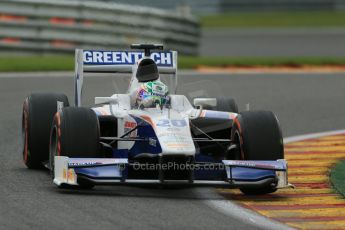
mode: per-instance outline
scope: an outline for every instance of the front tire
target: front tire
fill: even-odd
[[[97,158],[101,157],[100,138],[100,131],[98,118],[93,110],[88,108],[74,107],[68,107],[70,108],[65,108],[61,111],[55,114],[51,131],[50,152],[50,169],[54,178],[54,156],[65,156],[73,158]],[[86,181],[77,181],[81,188],[91,188],[94,186]]]
[[[49,160],[49,143],[50,131],[53,118],[57,110],[57,101],[63,102],[65,107],[69,106],[69,104],[67,96],[63,94],[43,93],[35,93],[28,96],[25,100],[23,105],[22,120],[22,127],[23,159],[26,166],[31,169],[35,169],[42,168],[42,163]]]
[[[240,113],[234,121],[231,136],[232,142],[238,146],[238,147],[234,153],[235,159],[244,160],[275,160],[284,158],[284,148],[281,130],[276,116],[271,111],[246,111]],[[275,186],[268,185],[268,186],[257,188],[239,188],[245,194],[265,194],[275,192],[276,190]]]

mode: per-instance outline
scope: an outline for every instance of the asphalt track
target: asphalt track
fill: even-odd
[[[72,102],[73,88],[73,77],[21,78],[0,76],[0,101],[1,105],[0,124],[0,152],[1,156],[0,197],[0,229],[141,229],[254,229],[255,221],[246,219],[240,208],[237,212],[242,214],[242,218],[228,215],[215,204],[220,201],[223,205],[226,201],[230,206],[221,209],[231,209],[236,213],[238,208],[215,193],[213,188],[161,189],[123,186],[119,187],[97,187],[92,191],[73,191],[59,190],[52,185],[48,172],[29,170],[25,168],[21,160],[20,131],[21,109],[23,98],[31,92],[44,91],[66,92]],[[266,109],[273,110],[279,117],[285,136],[339,129],[344,128],[345,124],[344,88],[345,82],[344,74],[276,74],[206,75],[196,76],[193,72],[180,77],[180,92],[188,92],[189,96],[208,96],[223,95],[235,97],[242,111],[249,102],[251,109]],[[115,85],[120,91],[125,89],[124,82],[115,84],[109,77],[93,78],[86,79],[86,102],[91,103],[91,94],[99,96],[106,96],[112,93]],[[263,229],[274,228],[268,224]]]
[[[326,56],[345,57],[345,28],[319,28],[315,29],[311,28],[287,28],[283,29],[279,28],[251,28],[249,29],[207,29],[203,30],[201,39],[200,54],[203,56],[226,56],[239,57],[243,56],[254,57],[277,57],[300,56],[318,56],[325,57]]]

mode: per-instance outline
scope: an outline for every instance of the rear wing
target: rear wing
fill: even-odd
[[[144,52],[138,51],[110,51],[90,50],[76,49],[75,54],[75,106],[81,106],[81,98],[83,86],[83,81],[84,73],[132,73],[135,65],[137,64],[139,60],[145,57]],[[156,63],[158,67],[159,73],[164,74],[171,74],[175,75],[177,83],[177,78],[176,74],[177,70],[177,51],[159,51],[157,52],[152,52],[150,56]]]

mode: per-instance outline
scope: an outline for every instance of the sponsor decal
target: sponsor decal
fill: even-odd
[[[284,167],[278,162],[266,163],[262,162],[246,161],[236,161],[230,160],[228,161],[224,161],[226,165],[236,166],[240,166],[258,168],[276,169],[284,169]]]
[[[66,180],[67,178],[67,171],[64,167],[63,172],[63,179]]]
[[[124,128],[124,132],[126,133],[133,129],[137,126],[137,123],[134,121],[125,121]],[[135,130],[129,134],[128,137],[137,137],[137,130]]]
[[[175,133],[172,133],[168,134],[160,135],[160,139],[162,144],[167,147],[172,148],[183,150],[184,148],[189,149],[194,147],[194,145],[190,136],[178,135],[175,134]]]
[[[136,127],[137,125],[137,123],[135,122],[126,121],[124,127],[125,125],[125,129],[132,129]]]
[[[74,167],[72,166],[89,166],[102,165],[102,162],[72,162],[67,165]]]
[[[103,159],[99,161],[84,161],[76,162],[78,161],[73,162],[69,162],[68,165],[69,167],[78,166],[86,166],[84,167],[93,166],[98,166],[106,164],[122,164],[127,163],[127,161],[122,159]],[[63,173],[66,174],[66,172]]]
[[[156,125],[160,127],[185,127],[187,126],[187,122],[184,120],[174,120],[162,119],[158,121]]]
[[[153,146],[154,147],[158,146],[157,145],[157,140],[153,139],[154,138],[149,138],[149,145]]]
[[[180,128],[177,128],[173,127],[175,128],[167,128],[166,131],[170,133],[172,132],[179,133],[177,132],[181,132],[184,131]]]
[[[182,132],[178,133],[174,132],[161,132],[163,133],[159,133],[159,137],[162,138],[173,138],[175,139],[176,137],[183,138],[191,138],[191,136],[187,134]]]
[[[68,164],[70,166],[89,166],[107,164],[125,164],[127,163],[127,159],[123,158],[70,158]]]
[[[184,119],[161,119],[156,122],[157,128],[157,135],[162,146],[164,146],[168,148],[173,148],[174,150],[183,151],[188,151],[193,148],[194,148],[194,144],[191,138],[190,131],[188,128],[188,122]]]
[[[75,174],[73,169],[69,169],[67,175],[67,180],[69,181],[73,181],[71,182],[75,181]]]
[[[250,162],[236,161],[235,161],[234,160],[233,165],[238,166],[242,166],[253,167],[258,166],[254,163]]]
[[[144,57],[144,53],[135,51],[83,51],[83,61],[85,65],[132,65],[136,63]],[[173,52],[152,52],[150,58],[154,60],[158,66],[166,67],[173,66]]]

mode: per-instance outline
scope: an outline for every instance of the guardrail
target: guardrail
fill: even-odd
[[[56,52],[65,53],[73,52],[75,48],[92,49],[113,49],[128,48],[128,45],[134,43],[163,43],[166,48],[176,50],[183,54],[194,55],[198,54],[200,30],[199,22],[191,15],[157,9],[112,3],[71,1],[35,0],[0,0],[0,51],[8,51],[46,53]]]

